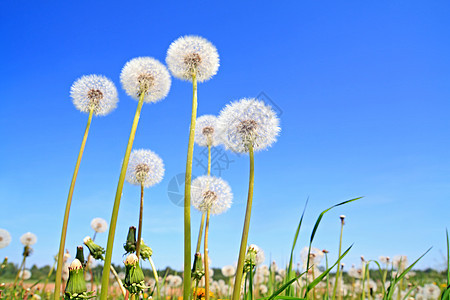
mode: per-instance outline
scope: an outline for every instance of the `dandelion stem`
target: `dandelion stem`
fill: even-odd
[[[142,228],[143,211],[144,197],[144,186],[141,182],[141,188],[140,207],[139,219],[138,236],[136,246],[136,255],[138,259],[140,256],[140,248],[141,244]]]
[[[190,128],[187,157],[185,182],[184,211],[184,271],[183,294],[183,300],[190,300],[191,278],[191,272],[190,268],[191,262],[191,231],[190,210],[192,169],[192,167],[194,144],[195,126],[197,111],[197,75],[195,69],[192,75],[193,89],[192,108]]]
[[[63,264],[63,260],[65,244],[69,217],[70,210],[73,194],[78,172],[83,154],[91,123],[93,115],[93,109],[90,109],[89,115],[85,131],[80,149],[76,163],[75,169],[73,174],[66,205],[63,223],[59,249],[57,263],[56,277],[55,281],[54,298],[56,300],[60,298],[61,278]]]
[[[116,227],[120,203],[125,177],[130,155],[134,140],[136,131],[138,124],[142,107],[144,101],[145,91],[142,91],[141,93],[133,122],[128,142],[125,154],[123,161],[116,193],[110,224],[106,253],[104,262],[104,266],[102,276],[101,300],[106,300],[108,295],[109,277],[109,270],[111,266],[111,261]]]
[[[41,295],[44,295],[46,291],[46,287],[48,283],[49,279],[53,272],[56,264],[57,263],[56,259],[48,274],[43,287]]]
[[[17,281],[19,278],[21,271],[22,273],[22,278],[23,276],[24,271],[23,273],[23,271],[25,268],[26,255],[24,255],[22,262],[18,270],[18,272],[15,279],[14,284],[14,289],[15,289]]]
[[[153,273],[154,278],[155,276],[155,281],[157,292],[157,298],[158,300],[160,299],[160,295],[159,280],[159,276],[158,276],[156,268],[152,259],[150,255],[149,260],[149,261],[151,265]]]
[[[343,233],[344,221],[341,221],[340,239],[339,244],[338,254],[337,269],[335,277],[335,282],[333,290],[333,294],[332,298],[333,300],[335,299],[337,290],[340,282],[339,279],[341,266],[340,261],[341,256],[342,240]],[[338,297],[340,297],[340,289],[338,292]]]
[[[210,209],[208,209],[207,212],[205,229],[204,248],[204,256],[205,276],[205,300],[209,300],[209,271],[208,252],[208,235],[209,227],[210,213]]]
[[[202,214],[200,226],[199,231],[197,242],[196,253],[199,252],[200,252],[202,236],[203,236],[203,226],[205,222],[205,215],[207,215],[203,212]]]
[[[125,297],[126,293],[126,289],[124,288],[123,284],[116,271],[114,267],[111,264],[110,269],[111,273],[112,273],[116,280],[119,286],[124,297]]]
[[[254,159],[253,146],[250,142],[248,145],[249,149],[250,165],[249,186],[247,204],[244,225],[241,242],[235,280],[232,298],[232,300],[239,300],[240,296],[241,285],[243,274],[243,268],[248,237],[250,221],[252,204],[253,195],[254,179]]]

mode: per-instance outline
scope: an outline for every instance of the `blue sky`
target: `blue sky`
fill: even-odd
[[[119,75],[123,64],[137,56],[152,56],[164,62],[167,48],[174,39],[187,34],[201,35],[216,44],[222,63],[213,80],[199,84],[199,114],[216,114],[231,100],[261,95],[276,106],[280,115],[282,132],[278,142],[268,151],[257,153],[254,203],[249,242],[260,245],[269,257],[281,264],[287,261],[295,229],[306,199],[310,200],[296,255],[306,243],[317,215],[324,209],[338,202],[359,196],[366,196],[362,200],[331,211],[322,221],[314,246],[329,249],[331,258],[336,258],[339,230],[339,214],[347,215],[344,237],[344,245],[356,243],[344,263],[358,263],[360,254],[372,259],[382,255],[407,254],[412,261],[432,245],[434,249],[420,262],[419,267],[440,267],[443,262],[450,193],[449,119],[450,103],[450,3],[446,1],[305,1],[279,2],[271,1],[218,3],[210,1],[172,3],[141,1],[95,1],[57,2],[3,1],[0,5],[0,33],[2,37],[0,79],[0,135],[2,139],[0,150],[0,227],[10,231],[14,240],[9,247],[0,250],[0,254],[18,263],[22,252],[19,236],[29,230],[39,236],[29,263],[40,265],[49,264],[57,252],[66,197],[87,117],[75,109],[69,98],[70,85],[84,74],[103,74],[115,82],[119,91],[119,107],[110,115],[93,119],[75,190],[66,245],[72,254],[85,236],[93,234],[89,224],[93,217],[103,217],[109,222],[122,159],[137,102],[126,95],[120,86]],[[154,251],[154,259],[157,267],[171,266],[181,270],[183,247],[183,210],[168,198],[168,187],[172,179],[184,171],[190,114],[191,88],[189,83],[174,79],[168,97],[160,103],[144,106],[133,148],[148,148],[161,155],[167,168],[163,182],[146,191],[143,236]],[[213,267],[236,262],[242,228],[248,181],[248,157],[221,152],[217,164],[224,168],[219,175],[229,182],[235,195],[233,207],[225,214],[212,218],[209,244]],[[113,263],[121,263],[127,227],[138,222],[139,188],[126,184],[123,194],[113,257]],[[192,236],[196,237],[200,215],[192,211]],[[98,236],[99,245],[106,245],[107,232]],[[194,165],[196,176],[205,173],[201,165]],[[198,146],[194,155],[199,160],[204,159]]]

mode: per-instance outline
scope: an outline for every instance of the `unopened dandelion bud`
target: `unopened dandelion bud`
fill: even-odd
[[[140,250],[140,257],[144,260],[149,260],[152,255],[153,252],[151,248],[144,243],[143,239],[141,239]]]
[[[145,286],[144,275],[142,270],[139,265],[139,259],[134,253],[129,254],[124,262],[126,268],[126,272],[124,282],[124,287],[128,290],[130,294],[138,294],[149,287]]]
[[[92,239],[88,236],[84,238],[84,243],[88,248],[92,257],[95,259],[105,260],[104,259],[105,249],[102,247],[94,243]]]
[[[251,271],[252,271],[256,264],[257,249],[253,248],[255,247],[250,246],[247,251],[244,262],[244,273]]]
[[[362,262],[364,262],[365,261],[364,256],[362,256],[360,257]]]
[[[201,253],[199,252],[197,252],[194,257],[194,259],[192,271],[192,279],[195,280],[200,281],[205,273],[203,267]]]
[[[83,246],[78,246],[77,248],[76,255],[76,259],[78,259],[82,264],[84,268],[86,264],[84,257],[84,251]]]
[[[8,257],[5,257],[1,265],[1,269],[5,268],[8,262]]]
[[[329,252],[328,250],[324,249],[321,251],[326,254],[330,253]]]
[[[129,229],[127,237],[126,243],[124,243],[124,246],[123,246],[127,254],[132,253],[136,251],[136,227],[132,226],[128,228]]]
[[[87,299],[95,297],[92,296],[93,292],[87,292],[86,284],[84,277],[84,270],[82,264],[78,259],[74,259],[74,261],[70,264],[69,268],[69,276],[66,287],[64,297],[66,299]]]

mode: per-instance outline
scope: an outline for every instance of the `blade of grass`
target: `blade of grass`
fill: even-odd
[[[378,269],[380,276],[382,284],[383,294],[385,293],[385,281],[383,275],[383,270],[381,266],[378,261],[372,260],[368,261],[370,262],[374,262],[378,267]]]
[[[307,295],[309,291],[315,287],[319,282],[323,280],[323,279],[338,263],[343,258],[347,255],[351,248],[352,248],[353,244],[338,258],[338,259],[333,265],[316,278],[315,280],[308,284],[307,288],[306,289],[304,298],[306,298]]]
[[[309,197],[308,197],[305,204],[299,223],[295,234],[293,244],[291,250],[290,258],[289,262],[288,269],[285,281],[289,281],[291,278],[292,267],[293,261],[294,251],[298,238],[299,234],[302,224],[304,216],[309,199]],[[291,291],[291,286],[288,286],[288,287],[285,294],[290,295]]]
[[[364,197],[359,197],[353,199],[347,200],[332,206],[325,210],[321,212],[321,213],[317,219],[312,232],[311,234],[309,247],[307,259],[306,269],[309,269],[310,256],[311,246],[320,223],[325,213],[336,207],[355,201],[360,199]]]
[[[286,283],[284,284],[268,298],[268,300],[272,300],[281,293],[294,282],[299,279],[302,275],[303,275],[308,271],[305,271],[298,276],[290,280]]]

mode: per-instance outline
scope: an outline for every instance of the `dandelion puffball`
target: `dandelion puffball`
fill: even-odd
[[[117,107],[118,97],[117,90],[113,82],[107,78],[101,75],[86,75],[88,76],[83,76],[73,83],[70,92],[75,107],[82,112],[89,113],[92,108],[94,115],[99,116],[105,116]]]
[[[249,144],[251,144],[254,151],[258,151],[263,150],[271,146],[276,140],[281,130],[279,124],[279,120],[272,108],[261,101],[254,98],[244,98],[230,104],[223,108],[218,118],[218,126],[222,141],[227,149],[240,153],[244,153],[249,151]]]
[[[96,232],[98,233],[102,233],[106,231],[108,226],[106,220],[97,217],[97,218],[92,219],[91,224],[90,224],[92,229]]]
[[[219,178],[211,176],[201,176],[193,180],[191,189],[192,205],[198,210],[202,212],[207,212],[209,208],[211,213],[216,215],[224,212],[230,208],[232,201],[233,195],[230,187],[227,182]]]
[[[126,179],[129,183],[137,185],[141,185],[141,184],[145,187],[149,187],[154,185],[160,182],[163,178],[165,170],[163,162],[161,158],[156,154],[150,150],[140,149],[139,150],[135,150],[131,153],[126,175]]]
[[[198,36],[185,36],[177,39],[171,44],[167,52],[166,62],[173,76],[180,79],[185,80],[192,81],[194,71],[198,82],[203,82],[210,79],[217,73],[219,66],[219,56],[216,48],[210,41]]]
[[[258,265],[262,264],[265,260],[265,254],[263,250],[258,246],[254,244],[252,244],[248,247],[252,249],[256,252],[256,258],[255,262],[257,266]]]
[[[137,57],[127,62],[123,68],[120,76],[120,80],[124,89],[128,95],[137,100],[139,100],[140,95],[144,92],[144,101],[149,103],[152,102],[157,102],[166,97],[170,89],[171,83],[171,77],[166,67],[162,63],[155,59],[150,57]]]
[[[235,267],[231,265],[227,265],[227,266],[222,267],[221,271],[222,271],[223,276],[227,277],[231,277],[235,275],[236,269]]]
[[[23,234],[20,239],[21,243],[26,246],[30,246],[36,243],[37,242],[37,238],[36,235],[30,232],[26,232],[28,233]]]
[[[0,229],[0,249],[3,248],[7,247],[10,243],[11,241],[11,236],[9,232],[8,231],[4,229]]]
[[[212,115],[204,115],[196,119],[195,137],[195,141],[199,146],[206,147],[209,145],[213,147],[218,146],[220,142],[217,127],[217,117]]]
[[[19,273],[19,277],[24,280],[27,280],[31,278],[31,271],[27,269],[23,270],[22,269]]]

